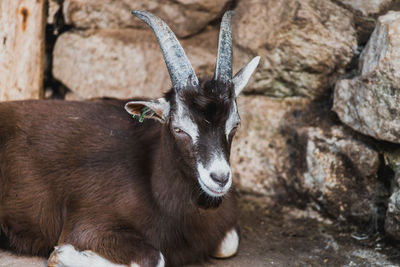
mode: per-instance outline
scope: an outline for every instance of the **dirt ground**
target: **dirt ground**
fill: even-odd
[[[234,257],[224,260],[214,260],[202,265],[194,265],[190,267],[211,266],[215,267],[264,266],[376,266],[400,266],[400,250],[389,245],[377,235],[360,241],[360,237],[354,234],[355,230],[348,227],[344,228],[327,220],[322,218],[316,213],[311,210],[306,211],[288,207],[268,206],[262,198],[244,196],[241,200],[241,241],[239,253]],[[24,267],[28,266],[39,267],[47,266],[44,258],[24,257],[19,257],[7,251],[0,251],[0,267]]]

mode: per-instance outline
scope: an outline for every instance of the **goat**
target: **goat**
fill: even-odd
[[[211,256],[222,258],[233,256],[238,251],[237,210],[235,194],[232,190],[232,174],[229,161],[231,142],[240,121],[235,99],[245,86],[260,61],[257,56],[232,78],[232,63],[231,10],[224,14],[221,24],[218,53],[214,77],[208,80],[199,80],[176,37],[166,23],[154,15],[145,11],[131,12],[151,27],[158,40],[173,86],[162,98],[146,100],[130,100],[103,99],[81,102],[49,100],[45,101],[33,100],[0,103],[0,221],[2,234],[7,239],[7,246],[18,253],[48,256],[49,267],[62,266],[74,267],[95,266],[176,266],[204,260]],[[132,119],[132,115],[140,119]]]

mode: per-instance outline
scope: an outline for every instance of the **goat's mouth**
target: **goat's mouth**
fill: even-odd
[[[226,194],[230,186],[226,186],[218,189],[212,188],[206,184],[206,183],[201,180],[201,178],[198,178],[199,183],[203,191],[207,194],[213,197],[221,197]]]
[[[221,156],[214,156],[208,163],[205,168],[202,162],[198,162],[197,167],[197,174],[198,182],[201,188],[205,194],[211,197],[221,197],[225,195],[228,191],[232,184],[232,175],[230,167],[228,162]]]

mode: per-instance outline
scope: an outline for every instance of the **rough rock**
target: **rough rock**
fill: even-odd
[[[376,14],[378,14],[384,11],[391,5],[394,0],[335,0],[343,4],[356,12],[360,12],[363,16],[370,16]]]
[[[287,148],[289,155],[285,180],[286,188],[292,188],[293,198],[304,201],[304,204],[310,203],[319,211],[335,219],[367,222],[371,220],[374,211],[376,191],[376,178],[380,162],[378,153],[369,140],[353,131],[339,124],[333,115],[328,112],[325,107],[313,104],[308,110],[300,110],[286,117],[282,129],[282,134],[287,137]]]
[[[241,125],[232,145],[231,160],[234,180],[241,191],[264,195],[270,201],[288,202],[303,205],[310,203],[320,211],[334,218],[356,220],[365,222],[372,218],[375,196],[376,176],[380,162],[378,153],[363,137],[339,124],[335,120],[319,114],[312,108],[313,103],[303,98],[288,98],[281,100],[268,97],[254,96],[243,96],[238,99],[239,110],[241,117]]]
[[[154,13],[166,21],[178,37],[185,37],[198,32],[204,28],[211,21],[217,18],[222,12],[229,0],[222,0],[218,1],[210,0],[174,0],[161,1],[151,0],[142,1],[121,0],[117,1],[113,0],[100,1],[94,0],[65,0],[63,7],[64,17],[66,22],[78,28],[124,28],[128,27],[141,28],[146,28],[145,24],[131,14],[130,10],[145,10]]]
[[[386,179],[390,181],[391,187],[391,194],[387,201],[387,206],[385,222],[385,233],[390,237],[395,240],[400,241],[400,150],[398,146],[392,146],[388,150],[388,148],[385,149],[384,154],[385,162],[392,171],[394,177],[386,177]]]
[[[400,10],[400,2],[397,0],[332,0],[335,2],[349,10],[353,13],[353,19],[356,31],[357,31],[358,44],[363,47],[367,42],[376,25],[377,17],[385,14],[390,10]]]
[[[370,220],[373,213],[375,194],[376,175],[379,165],[379,157],[378,152],[361,141],[354,137],[341,126],[332,126],[328,129],[322,129],[318,127],[305,127],[298,130],[297,133],[303,140],[307,140],[305,147],[304,163],[305,171],[299,179],[304,188],[305,192],[323,211],[329,215],[339,219],[345,218],[362,221],[366,221]]]
[[[237,46],[242,49],[244,54],[259,55],[263,57],[254,79],[246,89],[276,97],[301,96],[312,98],[327,94],[338,76],[343,73],[346,66],[352,58],[357,45],[356,34],[352,24],[352,13],[328,0],[293,0],[275,1],[261,0],[259,1],[240,1],[237,7],[234,22],[234,39]],[[248,59],[236,53],[236,60],[242,64],[242,58]]]
[[[68,32],[61,35],[57,40],[53,54],[53,75],[74,93],[69,99],[78,99],[104,97],[126,98],[134,96],[153,97],[159,97],[170,88],[170,79],[158,44],[151,30],[125,29],[118,29],[112,30],[104,29],[99,31],[89,32]],[[218,31],[211,29],[181,42],[198,76],[212,75],[214,69],[217,52],[217,45]]]
[[[271,199],[278,195],[287,193],[280,186],[281,182],[279,177],[281,170],[287,168],[287,159],[286,140],[280,133],[279,127],[284,119],[286,114],[298,109],[304,109],[309,104],[308,100],[299,98],[295,99],[278,100],[267,97],[257,96],[242,96],[238,98],[238,108],[241,118],[241,124],[232,145],[231,156],[231,162],[234,180],[242,191],[260,194],[262,194]]]
[[[385,222],[385,232],[387,236],[400,242],[400,168],[397,168],[395,172],[395,178],[394,187],[389,199],[388,198],[387,206]]]
[[[397,188],[392,194],[389,199],[386,218],[385,221],[385,233],[392,238],[397,240],[400,241],[400,190],[397,186]]]
[[[400,143],[400,106],[398,105],[400,98],[400,12],[389,12],[388,14],[379,18],[377,25],[366,47],[362,53],[360,61],[360,75],[352,79],[347,79],[339,81],[335,86],[333,110],[337,113],[342,122],[346,124],[355,130],[378,139],[393,142]]]

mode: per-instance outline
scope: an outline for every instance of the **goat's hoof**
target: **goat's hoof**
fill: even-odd
[[[134,263],[130,264],[129,266],[125,265],[117,264],[111,262],[99,255],[90,250],[80,251],[76,250],[73,245],[66,244],[56,247],[50,256],[48,260],[48,267],[141,267]],[[160,266],[165,266],[163,265],[157,265]],[[163,263],[163,257],[162,260]]]
[[[54,251],[51,254],[49,258],[47,263],[48,267],[65,267],[61,262],[59,258],[59,254],[61,253],[61,248],[59,247],[55,247]]]
[[[97,266],[102,267],[104,266],[102,261],[106,260],[102,259],[94,253],[90,251],[80,251],[76,250],[73,246],[69,244],[64,245],[56,246],[54,250],[51,254],[48,260],[48,267],[68,267]],[[95,258],[96,256],[102,260],[99,262],[93,261],[93,265],[88,264],[88,258]],[[114,267],[111,264],[110,267]]]
[[[226,233],[226,234],[224,238],[221,242],[217,250],[213,253],[212,257],[219,258],[228,258],[233,256],[237,253],[239,245],[239,235],[236,229],[233,229]]]

